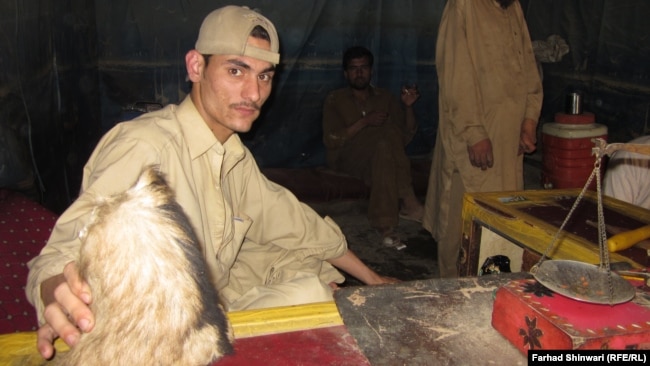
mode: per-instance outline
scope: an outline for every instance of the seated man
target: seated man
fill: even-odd
[[[343,57],[343,75],[350,86],[330,92],[324,103],[323,112],[323,138],[327,151],[327,161],[330,168],[362,179],[370,188],[368,215],[371,225],[381,233],[383,245],[401,247],[400,239],[395,230],[400,217],[421,222],[424,209],[413,191],[410,161],[405,152],[405,147],[414,136],[417,126],[412,106],[420,96],[416,88],[403,88],[401,98],[403,105],[387,90],[371,86],[372,67],[374,57],[370,51],[362,47],[352,47],[346,51]]]
[[[272,23],[261,15],[245,7],[228,6],[211,12],[203,21],[195,47],[186,54],[185,61],[189,79],[192,83],[191,93],[178,105],[172,105],[117,125],[102,138],[85,166],[80,196],[60,217],[45,248],[29,264],[30,270],[26,292],[39,317],[38,350],[46,359],[52,356],[54,338],[61,337],[70,347],[78,343],[81,332],[92,332],[94,317],[89,307],[93,296],[87,284],[80,280],[76,265],[81,245],[79,233],[91,221],[94,197],[111,196],[131,187],[145,167],[155,165],[163,174],[192,225],[205,258],[208,277],[219,293],[221,302],[227,310],[236,310],[291,305],[332,300],[333,290],[345,279],[333,266],[337,267],[367,284],[393,283],[397,280],[379,275],[365,265],[350,251],[339,227],[330,219],[321,217],[287,190],[268,180],[262,175],[251,154],[238,137],[238,133],[249,131],[271,91],[273,76],[280,57],[277,33]]]
[[[623,150],[618,150],[612,154],[608,163],[603,182],[603,193],[608,196],[616,198],[650,210],[650,156]],[[629,144],[639,144],[650,145],[650,136],[642,136],[630,141]]]

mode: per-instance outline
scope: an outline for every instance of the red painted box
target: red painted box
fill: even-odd
[[[532,279],[513,281],[497,290],[492,316],[492,326],[525,355],[532,349],[555,350],[588,349],[650,349],[650,309],[632,301],[617,305],[595,304],[578,301],[553,292]]]

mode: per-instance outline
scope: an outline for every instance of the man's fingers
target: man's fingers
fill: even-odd
[[[524,139],[522,139],[519,145],[519,148],[518,155],[520,155],[523,153],[531,153],[535,151],[536,150],[536,146],[535,142],[528,141]]]
[[[52,316],[58,318],[60,314],[56,313],[56,308],[58,308],[62,315],[68,320],[85,332],[91,331],[93,324],[93,315],[87,304],[78,297],[71,294],[71,289],[67,286],[60,286],[55,291],[55,296],[57,299],[57,304],[52,304],[54,308],[53,310]],[[60,330],[59,326],[64,324],[60,322],[56,324],[52,324],[55,330]],[[51,320],[46,316],[46,318],[51,324]]]
[[[55,301],[46,306],[44,313],[45,319],[55,333],[60,337],[70,346],[74,346],[78,340],[80,335],[79,328],[86,333],[92,329],[94,320],[93,315],[88,305],[72,293],[71,289],[65,282],[54,290],[54,295]]]
[[[487,167],[489,168],[493,167],[494,160],[492,152],[490,151],[487,156]]]
[[[487,153],[485,154],[480,154],[480,159],[479,157],[477,166],[481,168],[481,170],[485,170],[492,167],[493,165],[493,159],[492,154]]]
[[[91,330],[93,326],[94,318],[92,313],[88,306],[92,300],[90,289],[87,282],[83,281],[79,273],[75,262],[70,262],[64,268],[64,275],[69,286],[61,286],[56,290],[57,294],[55,296],[62,307],[66,310],[71,321],[83,331],[87,332]],[[71,294],[75,296],[67,296]]]
[[[54,354],[54,350],[53,343],[57,336],[53,329],[48,325],[50,324],[46,324],[38,329],[37,334],[37,347],[39,352],[44,359],[50,359]]]
[[[53,343],[56,338],[60,338],[70,347],[77,345],[82,333],[91,331],[94,325],[94,317],[89,306],[91,300],[90,289],[87,283],[80,278],[75,262],[70,262],[64,268],[63,273],[52,277],[41,283],[41,294],[45,308],[43,312],[45,324],[38,329],[37,347],[41,355],[47,359],[52,357],[54,353]]]
[[[485,170],[492,167],[494,162],[493,157],[491,141],[489,139],[485,139],[478,142],[471,146],[468,146],[468,152],[470,161],[473,166],[481,168],[483,170]]]
[[[520,155],[523,153],[533,153],[536,149],[537,136],[536,135],[536,122],[532,120],[524,120],[520,134],[519,150],[518,155]]]
[[[78,341],[80,336],[80,332],[75,323],[72,313],[65,311],[57,302],[49,305],[45,308],[44,315],[48,323],[41,328],[47,327],[51,328],[51,331],[54,336],[49,341],[53,341],[57,336],[64,340],[64,342],[70,346],[74,346]],[[40,336],[39,341],[40,343]]]
[[[393,277],[382,276],[383,280],[384,283],[389,284],[394,284],[399,283],[402,281],[398,279]]]
[[[75,262],[69,262],[64,268],[63,274],[64,274],[66,281],[70,287],[71,290],[74,295],[82,299],[86,304],[90,304],[91,300],[91,296],[90,289],[88,285],[81,277],[78,270]]]
[[[476,156],[473,149],[469,147],[467,148],[470,162],[472,166],[477,167],[479,166],[479,164],[476,158]]]

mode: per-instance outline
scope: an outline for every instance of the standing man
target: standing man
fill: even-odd
[[[536,128],[541,108],[543,93],[529,34],[520,4],[517,0],[448,0],[442,16],[436,45],[436,64],[439,82],[439,106],[440,116],[422,226],[431,233],[438,245],[438,258],[441,277],[454,277],[458,275],[457,265],[461,243],[461,212],[464,193],[523,189],[523,153],[534,152],[536,142]]]
[[[383,245],[399,248],[403,247],[400,239],[395,230],[400,217],[421,222],[424,208],[415,195],[413,188],[410,161],[405,152],[405,147],[412,139],[417,129],[417,125],[412,106],[420,96],[416,88],[402,88],[401,104],[388,90],[371,86],[372,69],[374,57],[370,51],[362,47],[352,47],[344,53],[342,65],[344,78],[349,83],[347,87],[330,92],[324,103],[323,116],[323,137],[327,152],[327,161],[330,168],[362,179],[370,188],[368,215],[371,224],[381,234]]]
[[[193,86],[190,95],[178,105],[170,105],[161,110],[145,114],[133,121],[118,124],[102,138],[85,166],[80,196],[60,217],[45,248],[29,264],[30,270],[26,292],[39,317],[38,350],[47,359],[53,354],[52,342],[59,336],[71,347],[78,342],[81,332],[92,332],[94,317],[89,307],[93,295],[85,282],[80,279],[76,266],[81,244],[78,234],[90,220],[95,197],[109,196],[126,190],[132,185],[146,166],[155,165],[165,176],[198,237],[205,258],[209,276],[227,310],[236,310],[288,305],[332,300],[332,290],[345,279],[333,266],[340,268],[368,285],[397,282],[379,275],[367,267],[350,251],[339,227],[329,218],[323,219],[284,188],[269,181],[261,173],[250,152],[236,134],[250,130],[271,90],[275,68],[279,61],[279,42],[275,28],[269,20],[246,7],[227,6],[210,13],[203,21],[195,47],[185,55],[186,69]]]

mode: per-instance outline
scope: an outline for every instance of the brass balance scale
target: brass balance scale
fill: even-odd
[[[632,300],[637,292],[630,282],[611,270],[607,242],[606,228],[603,211],[601,183],[601,161],[606,155],[610,155],[619,149],[646,155],[650,155],[650,146],[637,144],[617,143],[607,144],[605,140],[600,138],[595,138],[592,153],[595,157],[594,168],[583,189],[576,199],[574,204],[538,263],[531,268],[530,272],[540,284],[557,293],[576,300],[591,303],[615,305]],[[546,260],[548,253],[555,245],[562,232],[592,181],[596,177],[597,196],[598,238],[600,261],[599,265],[570,260]]]

